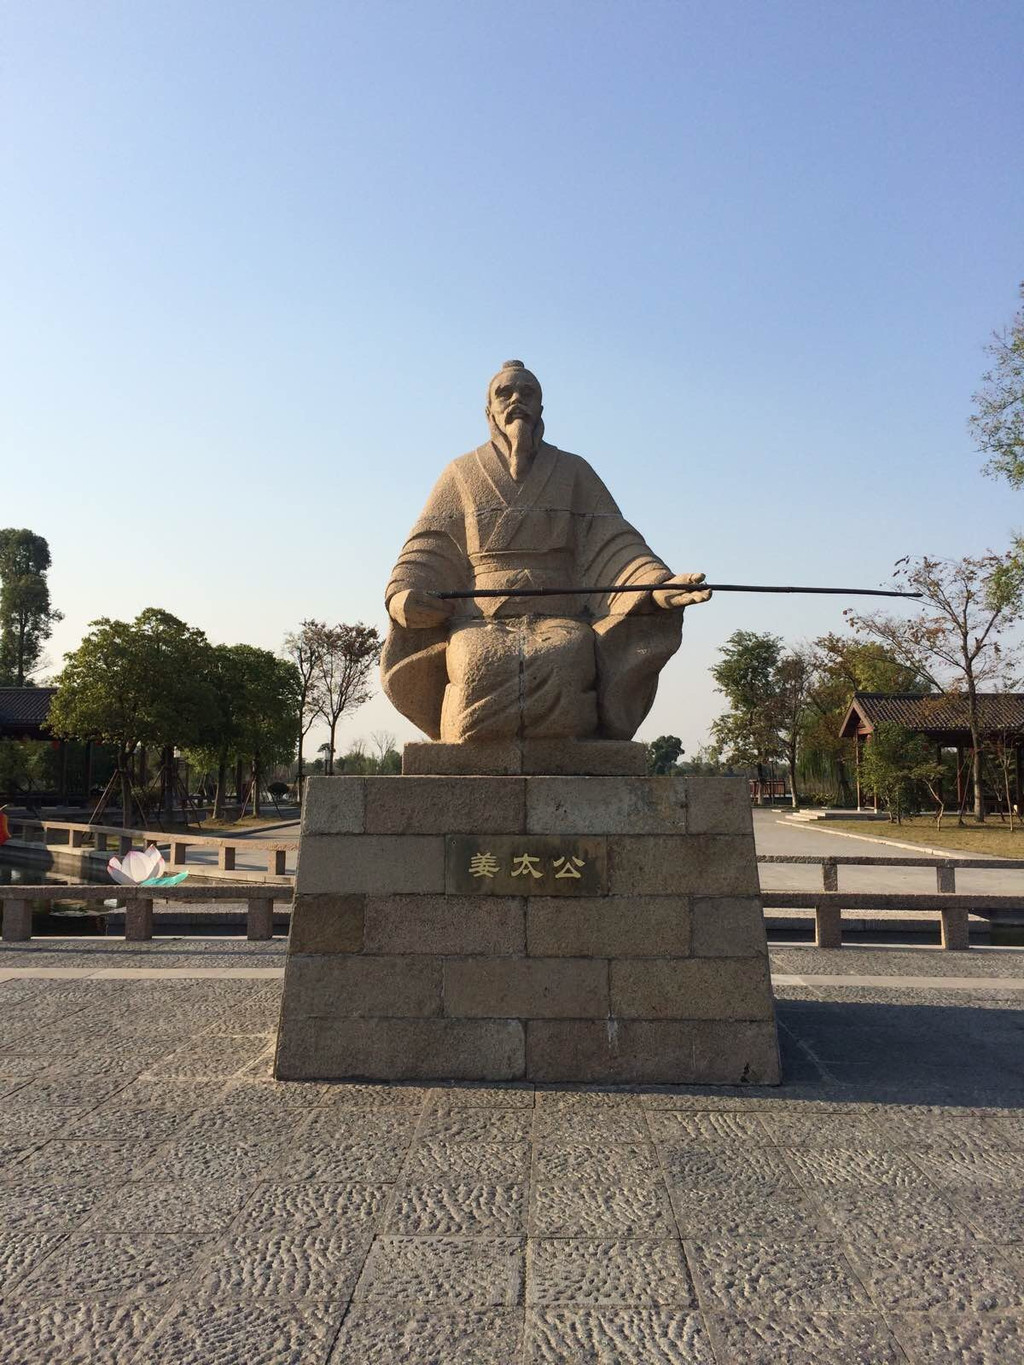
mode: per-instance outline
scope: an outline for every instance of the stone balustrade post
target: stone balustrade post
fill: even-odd
[[[286,869],[286,850],[282,849],[270,849],[268,852],[267,867],[268,871],[271,875],[285,875]]]
[[[219,849],[218,864],[221,870],[234,870],[236,850],[234,845],[225,844],[221,844]]]
[[[936,869],[936,878],[937,890],[941,893],[956,893],[956,867],[950,864],[937,864]]]
[[[179,840],[173,840],[171,844],[171,864],[177,866],[182,866],[186,864],[187,850],[187,842]]]
[[[252,897],[247,900],[247,939],[254,941],[261,941],[270,940],[273,936],[273,909],[274,903],[272,899],[263,897]]]
[[[150,941],[153,936],[153,899],[127,899],[125,910],[125,939],[132,941]]]
[[[107,852],[107,834],[100,832],[96,832],[94,836],[95,844],[95,850],[99,852]]]
[[[815,905],[815,947],[822,949],[838,949],[842,947],[841,906],[832,902],[820,902]]]
[[[3,901],[2,940],[10,942],[28,941],[32,936],[32,909],[29,900],[10,899]]]
[[[85,832],[80,829],[71,829],[69,832],[69,844],[71,848],[82,848],[84,837]]]
[[[119,838],[120,853],[122,857],[127,853],[131,851],[133,847],[133,838],[129,835],[121,835]]]
[[[834,859],[827,858],[822,861],[822,890],[832,892],[838,891],[838,865]]]
[[[941,930],[941,947],[946,950],[955,951],[965,951],[969,949],[969,910],[965,907],[940,908]]]

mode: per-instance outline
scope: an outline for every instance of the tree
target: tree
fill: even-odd
[[[724,763],[710,744],[700,745],[692,757],[679,764],[679,772],[689,775],[733,775],[729,763]]]
[[[883,723],[878,725],[865,749],[861,770],[864,783],[886,807],[891,822],[901,824],[904,816],[919,806],[920,785],[925,784],[937,805],[937,825],[941,821],[942,803],[939,791],[943,766],[934,756],[926,739],[895,724]]]
[[[982,386],[974,396],[975,411],[970,423],[981,452],[988,457],[984,472],[1006,478],[1014,489],[1024,487],[1024,306],[1022,306],[1009,327],[995,334],[985,349],[994,362],[992,368],[983,375]],[[1019,291],[1024,302],[1024,282]]]
[[[780,733],[786,721],[780,676],[783,648],[780,637],[739,630],[732,634],[721,649],[723,659],[709,670],[729,704],[729,710],[715,720],[711,728],[716,754],[735,764],[755,768],[759,779],[763,779],[765,767],[781,755],[783,746]],[[758,801],[763,799],[759,788]]]
[[[298,677],[297,728],[297,789],[300,802],[302,798],[303,778],[303,748],[305,736],[320,712],[320,704],[317,685],[320,662],[319,648],[327,629],[326,623],[308,619],[302,621],[298,632],[288,634],[284,639],[283,654],[296,668]]]
[[[214,819],[224,818],[227,777],[230,763],[250,768],[255,814],[260,814],[260,777],[266,765],[291,760],[295,745],[294,721],[300,686],[295,666],[269,651],[244,644],[214,646],[208,654],[206,678],[213,701],[205,715],[198,742],[189,756],[201,766],[217,770],[213,814]]]
[[[798,754],[806,719],[808,699],[812,689],[814,674],[813,656],[806,650],[790,650],[780,655],[776,670],[778,725],[779,745],[789,767],[791,804],[794,809],[799,805],[798,782]]]
[[[854,692],[926,692],[934,690],[931,681],[923,677],[917,669],[901,662],[889,648],[874,640],[830,633],[813,640],[811,647],[812,680],[809,687],[802,731],[803,769],[829,774],[836,785],[830,798],[842,806],[852,803],[852,791],[849,772],[849,759],[853,741],[840,738],[839,731]]]
[[[982,779],[982,744],[978,690],[984,683],[1002,675],[1012,661],[1012,653],[1003,649],[999,635],[1021,619],[1024,570],[1014,554],[989,554],[981,557],[945,560],[927,558],[899,560],[894,577],[900,585],[923,594],[923,611],[906,619],[881,612],[847,615],[853,629],[882,643],[898,660],[929,680],[939,692],[965,696],[971,740],[975,821],[984,822]]]
[[[1018,736],[1004,730],[988,736],[984,748],[985,754],[996,777],[999,788],[1006,804],[1010,833],[1014,832],[1018,810],[1012,799],[1012,791],[1017,765],[1017,751]]]
[[[254,815],[261,815],[261,781],[265,765],[290,760],[295,750],[294,719],[299,702],[301,684],[296,667],[289,661],[278,658],[270,651],[243,644],[229,646],[235,660],[241,690],[235,701],[236,754],[251,767]]]
[[[647,770],[650,775],[670,775],[678,772],[678,761],[684,752],[681,740],[677,736],[663,735],[647,743]]]
[[[384,730],[371,732],[371,741],[374,752],[373,760],[372,758],[374,775],[396,775],[401,773],[401,756],[396,746],[396,736],[391,732]]]
[[[148,607],[132,623],[104,618],[94,621],[78,649],[67,655],[49,711],[48,728],[61,737],[99,740],[115,746],[117,771],[122,791],[122,817],[125,828],[131,825],[133,759],[137,746],[190,746],[199,743],[215,700],[209,681],[210,646],[204,633],[162,610]]]
[[[318,713],[328,725],[330,750],[326,770],[329,775],[333,773],[333,757],[337,724],[342,716],[354,710],[371,696],[370,673],[378,661],[383,643],[376,628],[357,623],[353,625],[339,624],[332,627],[310,622],[310,638],[318,660],[315,675]]]
[[[46,575],[52,561],[46,539],[27,529],[0,529],[0,683],[22,687],[41,661],[43,645],[50,635],[54,623],[62,619],[62,614],[51,607]]]

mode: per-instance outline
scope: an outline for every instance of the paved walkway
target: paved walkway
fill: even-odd
[[[827,822],[811,825],[787,821],[776,811],[754,810],[755,843],[758,854],[816,856],[890,857],[900,859],[927,858],[931,856],[925,848],[901,848],[882,843],[876,838],[855,836],[828,830]],[[935,871],[929,868],[840,868],[840,889],[852,891],[934,892],[936,887]],[[1024,894],[1024,870],[982,871],[956,869],[957,891],[995,894]],[[758,868],[762,889],[821,889],[821,871],[817,866],[763,865]],[[984,856],[950,850],[948,857],[976,857],[980,870],[987,860]],[[889,829],[872,824],[871,829],[888,837]],[[898,840],[898,832],[894,830],[891,838]]]
[[[39,1365],[538,1365],[542,1362],[677,1365],[1010,1364],[1024,1359],[1024,952],[995,948],[954,955],[926,949],[773,950],[786,1081],[780,1089],[647,1088],[641,1091],[522,1086],[278,1085],[269,1078],[284,944],[168,939],[132,946],[115,939],[37,942],[0,948],[0,1363]]]

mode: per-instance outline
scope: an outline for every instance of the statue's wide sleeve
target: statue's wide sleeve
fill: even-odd
[[[681,644],[682,612],[657,609],[649,593],[599,593],[588,599],[596,638],[600,734],[608,738],[631,739],[653,704],[660,670]],[[610,493],[590,466],[583,462],[577,485],[578,504],[588,512],[579,521],[578,563],[581,582],[590,585],[657,585],[672,576],[671,570],[648,546],[641,535],[622,515]]]
[[[589,513],[581,518],[577,559],[581,581],[585,584],[610,585],[658,584],[671,576],[671,570],[648,546],[641,535],[623,516],[607,488],[588,464],[581,459],[577,493],[578,502]],[[648,595],[642,593],[596,594],[589,604],[596,620],[595,627],[599,632],[612,628],[617,617],[655,610]]]
[[[436,593],[469,587],[469,572],[465,549],[465,521],[457,482],[450,467],[444,471],[401,550],[385,592],[386,603],[399,593],[413,588]],[[439,738],[441,706],[447,680],[446,659],[448,624],[429,629],[409,629],[391,621],[381,660],[382,688],[397,709],[432,739]]]
[[[457,480],[450,465],[442,474],[401,550],[387,586],[385,597],[387,602],[399,592],[414,588],[434,592],[459,590],[468,586],[468,566],[465,550],[465,516],[461,503]]]

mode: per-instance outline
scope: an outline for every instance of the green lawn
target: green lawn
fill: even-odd
[[[988,817],[983,825],[975,825],[972,820],[959,827],[955,814],[944,816],[940,830],[936,828],[934,818],[926,816],[907,818],[900,824],[878,822],[829,820],[817,826],[826,831],[843,831],[871,838],[892,839],[900,842],[926,845],[933,848],[979,853],[1008,858],[1024,858],[1024,831],[1018,826],[1011,835],[1008,824],[1001,821],[997,815]]]

